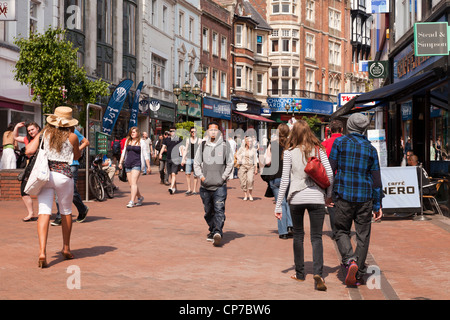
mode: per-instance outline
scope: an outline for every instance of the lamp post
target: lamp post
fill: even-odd
[[[178,107],[178,103],[182,104],[182,105],[186,106],[186,120],[189,121],[189,112],[188,108],[190,101],[194,100],[197,101],[199,96],[201,97],[201,89],[197,83],[192,89],[191,85],[187,80],[181,88],[180,88],[178,84],[174,85],[173,92],[177,99],[177,109]],[[205,72],[200,65],[199,68],[194,74],[196,78],[201,84],[203,80],[206,76],[206,72]],[[201,113],[203,117],[202,102],[200,98],[200,103]],[[190,98],[191,93],[194,97],[194,99]],[[175,123],[176,121],[177,115],[175,115]]]

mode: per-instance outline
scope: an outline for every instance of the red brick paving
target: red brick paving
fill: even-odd
[[[173,196],[169,194],[166,186],[160,185],[156,174],[142,176],[139,185],[145,198],[143,207],[125,208],[130,196],[128,185],[115,179],[120,189],[115,198],[102,202],[89,202],[90,211],[84,223],[74,223],[71,246],[76,259],[64,261],[58,252],[62,246],[61,227],[50,226],[47,251],[50,267],[42,270],[37,268],[38,248],[36,222],[23,223],[20,219],[26,215],[22,201],[4,201],[0,203],[1,222],[0,227],[0,299],[128,299],[247,300],[336,299],[340,300],[361,299],[383,300],[388,299],[450,299],[450,219],[432,215],[433,221],[387,220],[374,224],[368,262],[375,263],[381,270],[382,289],[370,289],[368,285],[349,289],[342,283],[343,277],[335,244],[329,237],[329,222],[324,225],[324,276],[328,289],[326,293],[314,290],[312,274],[312,256],[308,229],[305,238],[307,280],[302,283],[291,280],[290,275],[294,273],[292,240],[278,240],[276,219],[273,215],[273,199],[263,198],[266,184],[257,176],[253,202],[243,202],[237,179],[229,182],[223,243],[222,247],[213,247],[206,239],[207,230],[200,196],[185,196],[185,173],[179,173],[179,192]],[[68,289],[75,274],[67,272],[69,266],[75,266],[80,274],[80,289]],[[309,220],[306,216],[305,223],[308,228]]]

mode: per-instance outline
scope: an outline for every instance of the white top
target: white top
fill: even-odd
[[[69,140],[64,141],[61,151],[59,153],[57,150],[53,149],[50,148],[49,138],[49,134],[44,134],[44,138],[43,142],[44,146],[44,150],[46,151],[47,157],[49,161],[54,161],[72,163],[73,159],[73,147]]]
[[[290,199],[289,204],[321,204],[325,205],[325,190],[324,190],[315,184],[293,194]],[[289,150],[285,150],[283,158],[283,170],[278,197],[275,209],[275,212],[281,212],[281,203],[284,198],[289,185],[292,162],[292,152]],[[327,173],[327,175],[330,181],[330,187],[326,189],[327,197],[331,197],[333,182],[333,173],[326,154],[321,148],[320,153],[320,159]]]

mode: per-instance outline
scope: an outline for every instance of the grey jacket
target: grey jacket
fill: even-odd
[[[223,141],[223,137],[219,137],[214,143],[211,142],[209,137],[208,137],[205,144],[202,143],[198,148],[194,160],[194,174],[200,179],[205,178],[205,181],[200,184],[207,190],[214,191],[224,185],[234,166],[234,158],[229,144]],[[204,144],[204,150],[201,149]]]

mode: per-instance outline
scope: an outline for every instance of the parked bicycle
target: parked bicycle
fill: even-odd
[[[108,175],[102,168],[103,156],[100,154],[96,156],[91,166],[92,170],[89,176],[89,188],[90,190],[98,201],[103,201],[105,198],[105,194],[109,198],[114,198],[114,191],[115,187]]]

